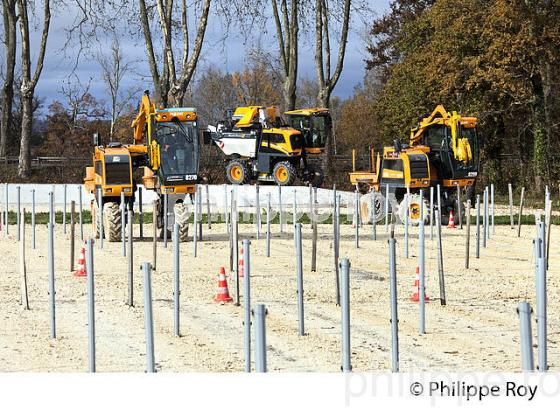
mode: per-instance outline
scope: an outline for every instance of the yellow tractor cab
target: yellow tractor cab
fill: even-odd
[[[305,148],[305,152],[309,154],[322,154],[326,148],[327,142],[332,136],[332,121],[330,111],[324,108],[308,108],[289,111],[284,113],[287,122],[291,127],[300,131],[304,138]]]

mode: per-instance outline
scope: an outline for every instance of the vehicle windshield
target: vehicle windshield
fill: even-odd
[[[197,149],[198,143],[198,134],[194,122],[185,122],[176,121],[172,122],[157,122],[156,140],[160,146],[161,162],[160,168],[164,175],[189,175],[196,174],[198,170],[198,153]]]
[[[302,116],[304,115],[288,116],[289,125],[302,133],[305,139],[306,147],[311,148],[324,148],[329,137],[331,129],[330,122],[330,118],[327,116]]]

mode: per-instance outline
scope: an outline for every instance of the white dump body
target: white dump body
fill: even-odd
[[[256,157],[257,143],[257,135],[253,133],[234,133],[228,132],[222,133],[214,131],[212,134],[212,138],[215,144],[223,151],[225,155],[238,155],[242,157],[254,158]],[[209,126],[209,131],[213,131],[210,127]]]

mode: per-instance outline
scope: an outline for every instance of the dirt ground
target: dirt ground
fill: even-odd
[[[523,226],[521,238],[508,226],[497,226],[486,248],[481,248],[481,258],[476,260],[474,228],[472,233],[470,269],[464,269],[465,231],[444,229],[445,274],[447,305],[441,307],[439,299],[436,240],[430,240],[429,226],[426,230],[426,262],[427,282],[426,335],[418,333],[419,305],[411,300],[418,251],[417,228],[411,228],[410,259],[404,256],[403,228],[399,226],[396,233],[397,247],[400,371],[432,370],[443,371],[518,371],[521,367],[517,303],[528,299],[534,307],[535,283],[532,252],[533,227]],[[339,372],[341,364],[341,311],[335,304],[335,282],[333,268],[332,225],[319,225],[318,263],[317,272],[311,272],[311,229],[304,225],[304,263],[305,337],[298,337],[295,253],[291,225],[280,236],[279,225],[274,225],[270,259],[265,256],[265,238],[255,239],[254,225],[240,225],[240,238],[251,238],[252,303],[265,303],[267,310],[268,371],[299,372]],[[11,230],[9,237],[0,236],[1,265],[0,286],[0,372],[82,372],[88,370],[87,294],[86,279],[73,276],[69,269],[69,238],[56,226],[56,318],[58,339],[49,338],[47,246],[47,231],[44,225],[37,227],[37,250],[27,249],[30,311],[23,311],[20,302],[18,247]],[[181,337],[173,337],[172,244],[166,249],[159,242],[157,269],[153,274],[155,353],[158,372],[241,372],[244,367],[243,342],[243,305],[213,303],[220,265],[229,269],[229,246],[224,224],[213,224],[211,231],[204,227],[203,241],[199,242],[198,257],[193,258],[193,242],[181,243]],[[127,283],[127,260],[121,254],[121,244],[105,242],[102,250],[95,246],[97,370],[105,372],[143,372],[146,366],[144,330],[143,281],[139,267],[141,262],[152,260],[152,242],[137,240],[134,250],[135,284],[134,307],[125,306]],[[390,369],[390,315],[387,238],[384,226],[379,226],[377,241],[371,239],[371,225],[362,228],[359,249],[355,249],[352,226],[342,227],[341,255],[351,261],[351,344],[353,369],[360,372]],[[553,226],[550,266],[548,279],[549,361],[551,370],[558,370],[560,363],[559,337],[560,329],[560,256],[555,245],[560,239],[560,229]],[[228,273],[229,292],[235,297],[235,275]],[[536,325],[533,330],[536,345]]]

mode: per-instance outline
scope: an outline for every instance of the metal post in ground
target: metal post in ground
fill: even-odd
[[[234,235],[234,231],[233,227],[234,219],[233,214],[234,216],[234,200],[233,191],[232,189],[230,198],[229,217],[230,225],[231,225],[229,229],[229,242],[230,256],[229,260],[230,264],[229,269],[230,272],[233,272],[234,262],[234,246],[233,241]]]
[[[255,212],[256,234],[256,239],[258,240],[260,239],[261,229],[261,216],[260,195],[260,189],[259,184],[255,185],[255,208],[256,212]]]
[[[303,273],[302,250],[302,244],[301,223],[297,223],[295,228],[296,230],[296,239],[297,281],[298,314],[299,336],[305,335],[304,318],[304,312],[303,289]]]
[[[341,198],[339,194],[336,199],[335,208],[334,220],[333,222],[335,227],[334,230],[334,242],[333,244],[334,248],[333,252],[334,256],[335,274],[336,304],[338,306],[340,306],[340,291],[339,268],[339,262],[340,240],[340,204]]]
[[[491,193],[491,219],[492,231],[492,235],[496,234],[495,233],[495,192],[494,185],[492,182],[490,191]]]
[[[476,259],[480,258],[480,236],[481,232],[480,225],[480,217],[481,211],[480,196],[481,195],[477,194],[476,199],[476,206],[477,210],[476,219]]]
[[[138,189],[138,212],[139,230],[139,234],[141,241],[144,237],[143,226],[143,220],[144,222],[143,215],[143,190],[141,185]]]
[[[93,242],[92,238],[86,241],[86,268],[88,300],[88,346],[89,368],[89,372],[96,372],[96,354],[95,331],[95,305],[94,282],[94,265]]]
[[[342,372],[351,372],[352,368],[351,363],[351,353],[350,330],[350,286],[349,279],[350,263],[348,259],[344,258],[340,260],[341,280],[341,312],[342,316],[341,320],[342,328]]]
[[[229,217],[229,205],[227,193],[228,191],[228,187],[225,183],[224,186],[224,219],[226,224],[226,228],[229,235],[230,232]]]
[[[358,249],[359,247],[359,228],[360,224],[359,219],[359,194],[358,190],[356,190],[355,195],[354,214],[355,234],[355,248]]]
[[[103,217],[103,205],[102,190],[100,186],[97,191],[97,207],[98,211],[97,214],[97,224],[98,228],[97,230],[98,232],[100,248],[103,249],[104,238]]]
[[[409,193],[407,192],[403,201],[403,205],[405,206],[405,213],[404,232],[404,236],[405,256],[407,258],[409,258],[409,208],[410,210],[409,201]],[[408,192],[408,187],[407,190]]]
[[[439,209],[435,213],[436,221],[436,225],[438,248],[438,273],[439,281],[440,305],[446,305],[446,297],[445,286],[444,271],[443,248],[442,240],[441,227],[441,219],[439,213]],[[422,295],[422,293],[419,294]]]
[[[83,205],[82,200],[83,202],[82,195],[82,185],[78,185],[78,190],[79,202],[78,200],[79,207],[78,212],[79,210],[78,218],[79,216],[80,234],[80,239],[83,243],[84,239],[83,226]]]
[[[462,229],[462,221],[461,198],[460,187],[461,186],[457,185],[457,205],[459,224],[459,228]]]
[[[240,283],[239,260],[239,232],[238,227],[239,215],[237,205],[237,200],[234,200],[233,203],[234,213],[232,217],[233,238],[234,250],[235,265],[234,266],[235,270],[236,286],[236,300],[235,305],[240,307]]]
[[[385,202],[385,231],[388,232],[389,232],[389,184],[386,185]]]
[[[518,303],[517,313],[518,313],[520,324],[520,340],[522,364],[522,370],[526,372],[533,371],[534,369],[534,363],[532,342],[531,319],[532,310],[529,303],[525,301]]]
[[[538,349],[538,368],[540,372],[545,372],[548,370],[547,357],[547,268],[545,252],[546,247],[544,238],[546,234],[544,222],[539,222],[539,234],[537,238],[539,244],[537,280],[537,293],[536,297],[537,309],[537,315],[536,319],[537,323]]]
[[[267,359],[266,336],[266,320],[265,320],[267,311],[265,305],[259,304],[254,307],[253,313],[255,321],[255,368],[256,372],[267,372]]]
[[[20,264],[21,288],[21,303],[24,310],[29,310],[28,288],[27,283],[26,257],[25,230],[25,216],[26,212],[25,208],[23,208],[21,228],[20,237],[21,237],[20,244],[20,250],[19,254]]]
[[[198,199],[198,215],[199,219],[198,226],[198,237],[199,241],[203,241],[203,213],[202,198],[201,189],[200,191],[200,195],[197,195]],[[199,192],[200,186],[197,186],[197,192]]]
[[[293,191],[293,210],[292,227],[294,232],[293,235],[294,242],[295,244],[296,236],[295,238],[296,233],[295,226],[297,222],[296,213],[297,215],[297,193],[295,188]]]
[[[180,251],[179,224],[175,222],[173,233],[173,260],[174,282],[174,289],[173,293],[174,301],[174,335],[178,337],[180,336],[180,268]]]
[[[199,193],[197,189],[194,194],[194,206],[193,227],[193,255],[196,259],[197,255],[198,232],[198,199]],[[232,197],[232,202],[233,200],[233,195]]]
[[[164,248],[167,248],[168,238],[168,228],[169,230],[168,221],[168,206],[169,202],[168,194],[164,192],[163,197],[163,238]],[[196,194],[198,197],[198,190]]]
[[[50,323],[50,335],[51,339],[56,339],[56,330],[55,297],[55,281],[54,248],[54,226],[51,220],[48,227],[48,269],[49,273],[48,280],[48,287]],[[50,195],[51,204],[52,206],[53,197],[51,192]]]
[[[465,264],[465,268],[468,269],[469,268],[470,244],[470,210],[471,206],[470,199],[467,200],[466,211],[466,245]]]
[[[514,225],[513,208],[513,195],[512,184],[508,182],[509,207],[510,221],[510,228],[513,229],[514,229]]]
[[[144,281],[144,300],[145,322],[146,355],[147,363],[147,373],[155,373],[154,340],[153,326],[152,303],[151,278],[152,267],[149,262],[142,262],[142,269]]]
[[[70,231],[70,272],[74,272],[74,268],[75,246],[75,201],[71,201],[71,207],[70,226],[71,224]]]
[[[65,183],[63,186],[63,233],[66,234],[66,222],[67,204],[67,186]]]
[[[9,193],[8,191],[9,185],[7,182],[5,185],[5,216],[4,220],[5,226],[5,230],[4,232],[6,236],[8,235],[9,231]]]
[[[397,288],[396,265],[396,240],[390,237],[388,241],[389,245],[389,265],[390,287],[391,311],[391,341],[392,363],[392,372],[399,372],[399,354],[398,331],[398,320],[397,297]]]
[[[419,230],[419,273],[420,277],[419,294],[420,319],[419,328],[419,332],[422,336],[425,332],[425,261],[425,247],[424,217],[423,219],[424,211],[424,201],[422,200],[423,196],[423,191],[421,188],[420,193],[420,207]]]
[[[32,192],[32,211],[31,215],[32,231],[32,248],[36,250],[36,223],[35,194],[35,189],[33,189]]]
[[[518,229],[517,236],[520,237],[522,221],[523,205],[524,195],[525,189],[523,186],[521,190],[520,201],[518,219]]]
[[[270,216],[271,210],[271,195],[269,191],[267,198],[267,203],[266,224],[266,257],[270,257],[270,250],[271,230],[271,220]]]
[[[211,211],[210,202],[209,189],[209,185],[207,181],[206,186],[206,198],[207,218],[207,223],[208,229],[211,229],[212,228],[211,221]]]
[[[243,240],[244,276],[244,338],[245,360],[245,372],[251,372],[251,310],[250,287],[250,242],[247,238]]]
[[[372,190],[370,194],[370,206],[372,217],[372,240],[376,241],[377,237],[377,230],[376,232],[377,224],[377,214],[375,206],[375,198],[376,192]]]
[[[134,306],[134,272],[133,263],[134,249],[133,224],[134,216],[133,211],[129,209],[128,212],[128,261],[128,297],[127,304],[132,307]]]
[[[278,185],[278,198],[279,214],[280,232],[282,235],[283,231],[283,221],[282,202],[282,189],[281,185]]]
[[[313,196],[311,217],[312,229],[312,244],[311,267],[311,271],[316,273],[317,257],[317,244],[318,228],[317,221],[318,217],[317,212],[317,190],[314,186],[313,191]]]
[[[121,223],[120,221],[121,229],[121,236],[122,256],[126,258],[126,212],[125,197],[124,192],[120,192],[120,201]]]
[[[487,245],[488,233],[488,187],[485,187],[484,194],[484,204],[483,225],[483,246],[485,249]]]
[[[433,240],[433,231],[434,223],[433,225],[434,215],[434,188],[430,186],[430,200],[429,209],[430,229],[430,240]]]
[[[153,239],[153,244],[152,248],[153,248],[152,268],[156,271],[157,253],[157,230],[158,208],[158,201],[154,199],[152,209]]]
[[[16,187],[16,191],[17,197],[16,195],[17,207],[17,212],[16,216],[17,226],[17,241],[21,241],[21,188],[22,187],[18,186]]]

